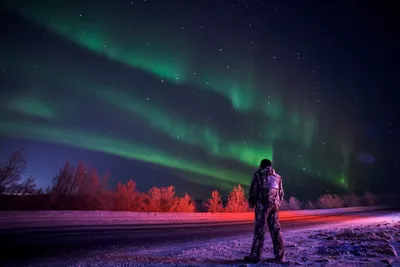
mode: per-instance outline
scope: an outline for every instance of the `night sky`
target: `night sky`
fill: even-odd
[[[214,188],[225,192],[238,183],[248,186],[252,175],[262,158],[271,158],[278,173],[282,175],[287,195],[310,198],[327,191],[336,192],[355,191],[392,192],[399,188],[399,106],[399,36],[396,24],[397,7],[390,1],[314,1],[151,1],[94,0],[80,1],[24,1],[1,1],[0,66],[0,115],[1,157],[5,159],[14,149],[23,148],[30,165],[25,175],[35,176],[39,186],[46,187],[64,162],[82,162],[104,174],[110,173],[110,187],[133,178],[141,191],[153,186],[175,185],[178,195],[187,192],[197,199],[209,195]]]

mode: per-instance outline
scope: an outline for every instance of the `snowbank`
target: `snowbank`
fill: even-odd
[[[132,225],[155,224],[199,223],[237,222],[249,222],[254,220],[254,212],[240,213],[168,213],[126,212],[100,211],[4,211],[0,213],[0,228],[4,229],[59,226],[88,225],[106,225],[127,224]],[[374,210],[381,210],[387,208],[382,206],[376,206],[372,207],[361,207],[315,210],[280,211],[280,220],[292,220],[307,219],[319,216],[336,215],[341,214],[362,212]]]
[[[283,266],[329,266],[333,267],[340,266],[400,266],[400,260],[398,256],[400,248],[400,212],[382,215],[372,214],[343,223],[335,223],[323,226],[316,226],[303,230],[282,230],[286,249],[286,262]],[[252,232],[247,234],[201,241],[189,241],[176,244],[172,242],[156,245],[143,245],[137,244],[125,247],[106,248],[97,250],[86,250],[60,257],[56,257],[30,262],[29,266],[35,267],[68,266],[122,266],[126,267],[143,266],[196,266],[200,267],[223,266],[248,266],[242,260],[249,252],[252,240]],[[250,266],[281,266],[272,262],[273,252],[272,245],[268,236],[264,246],[262,262]],[[14,266],[27,266],[23,264]]]

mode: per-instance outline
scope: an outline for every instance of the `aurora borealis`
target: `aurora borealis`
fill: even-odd
[[[364,105],[356,106],[359,87],[368,83],[361,79],[366,73],[351,76],[352,60],[364,52],[347,47],[351,37],[334,32],[332,24],[321,28],[326,18],[316,12],[300,13],[308,8],[289,4],[264,4],[240,1],[235,4],[199,2],[121,1],[4,1],[5,19],[10,25],[9,32],[3,34],[1,50],[2,86],[0,132],[3,137],[42,143],[70,149],[78,149],[111,157],[128,159],[131,165],[125,168],[125,177],[114,177],[112,163],[108,167],[115,182],[135,176],[135,168],[142,163],[150,164],[144,176],[154,176],[153,168],[162,168],[163,179],[179,188],[174,179],[186,180],[191,183],[210,186],[225,190],[238,183],[248,185],[252,173],[262,158],[271,158],[281,173],[296,176],[288,178],[294,186],[320,180],[334,188],[348,189],[352,158],[356,157],[360,126],[359,115]],[[133,178],[146,187],[145,177]],[[87,154],[82,160],[97,166]],[[290,19],[284,19],[285,14],[296,14]],[[336,57],[342,53],[341,62]],[[348,37],[343,44],[342,36]]]

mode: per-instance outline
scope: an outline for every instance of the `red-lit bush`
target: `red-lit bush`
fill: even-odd
[[[225,209],[227,213],[228,212],[238,213],[241,212],[247,212],[249,208],[249,207],[242,185],[237,185],[239,186],[234,187],[232,191],[229,194],[228,198],[228,202]]]
[[[291,210],[300,210],[301,203],[300,202],[297,198],[293,197],[291,197],[289,198],[288,209]]]
[[[280,210],[285,211],[285,210],[289,210],[289,204],[287,200],[283,199],[282,204],[281,202]]]
[[[211,196],[211,197],[205,205],[207,208],[208,212],[215,213],[224,211],[224,208],[222,202],[220,193],[216,190],[213,190]]]
[[[338,196],[337,195],[325,194],[326,195],[322,195],[318,200],[318,204],[319,208],[326,209],[334,208],[338,208],[343,207],[343,200]]]
[[[145,200],[146,202],[147,196],[142,193],[137,191],[136,184],[134,181],[130,180],[125,184],[118,183],[113,197],[113,209],[117,211],[133,211],[138,212],[146,210],[146,205]]]
[[[175,196],[175,191],[173,186],[169,186],[167,187],[163,187],[159,188],[155,187],[151,188],[148,192],[148,196],[146,206],[146,211],[153,212],[168,212],[172,209],[174,205],[176,205],[177,198]]]
[[[155,187],[151,188],[147,193],[146,206],[145,210],[149,212],[195,212],[195,206],[190,197],[187,193],[184,197],[180,198],[175,195],[175,189],[172,185],[167,187],[163,187],[159,188]]]
[[[171,211],[172,212],[195,212],[196,210],[195,204],[192,200],[190,196],[187,194],[184,195],[186,196],[178,198],[178,200]]]

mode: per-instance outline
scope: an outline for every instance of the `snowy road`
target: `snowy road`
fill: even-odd
[[[152,264],[159,267],[162,263],[169,263],[169,266],[177,266],[198,264],[200,260],[202,266],[207,263],[213,265],[224,264],[230,266],[245,254],[250,242],[253,225],[248,223],[212,223],[214,224],[184,225],[173,227],[157,226],[150,228],[125,225],[123,226],[95,227],[66,228],[36,231],[16,232],[9,234],[5,232],[0,232],[0,239],[7,247],[1,251],[1,259],[6,260],[7,266],[28,266],[28,261],[34,266],[137,266]],[[382,211],[371,213],[359,213],[311,218],[298,221],[282,221],[283,233],[288,237],[294,232],[318,229],[326,229],[338,224],[346,224],[350,226],[361,220],[371,221],[371,218],[398,218],[400,214]],[[221,242],[225,240],[236,253],[233,257],[226,254],[224,260],[220,259],[221,255],[211,256],[221,252],[215,242]],[[200,249],[202,254],[198,255],[185,252],[189,248]],[[179,254],[178,260],[174,257],[174,253]],[[239,246],[242,252],[238,253]],[[206,249],[208,245],[213,248]],[[115,258],[115,263],[111,258]]]

